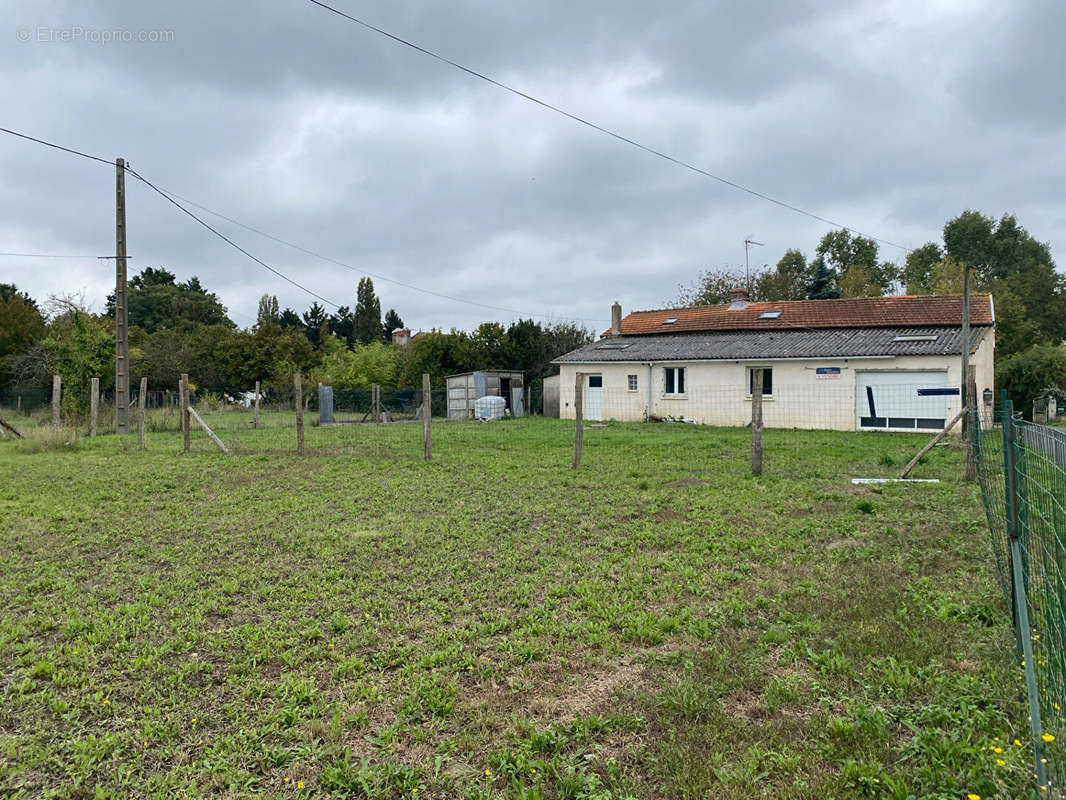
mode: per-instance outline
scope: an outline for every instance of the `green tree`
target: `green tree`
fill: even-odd
[[[999,362],[996,367],[996,379],[997,389],[1004,389],[1016,408],[1030,418],[1033,401],[1045,395],[1048,390],[1055,389],[1060,390],[1066,387],[1066,349],[1061,345],[1034,345]]]
[[[128,320],[131,327],[138,326],[150,333],[162,327],[187,327],[191,325],[224,325],[235,327],[234,323],[228,319],[225,308],[214,293],[209,293],[195,276],[185,282],[177,283],[174,274],[165,269],[148,267],[128,282]],[[114,294],[107,297],[106,315],[114,318]]]
[[[0,284],[0,359],[25,352],[45,335],[45,321],[33,299],[10,284]]]
[[[855,234],[845,229],[827,232],[821,240],[815,254],[815,263],[821,258],[838,277],[838,284],[843,296],[881,296],[890,291],[899,278],[899,270],[889,262],[878,262],[878,244],[872,239]]]
[[[805,299],[809,269],[804,254],[796,249],[788,249],[779,261],[774,270],[761,271],[755,281],[753,299],[761,301],[785,301]]]
[[[943,251],[937,243],[928,243],[911,251],[907,255],[902,277],[908,294],[929,294],[932,290],[932,274],[934,267],[943,259]]]
[[[324,307],[320,306],[317,301],[312,304],[310,309],[303,316],[303,323],[305,335],[314,348],[318,348],[323,340],[324,335],[328,335],[328,315]]]
[[[357,345],[351,350],[344,348],[338,349],[324,357],[322,363],[312,374],[312,380],[330,385],[336,388],[367,388],[373,384],[386,385],[395,382],[397,359],[396,349],[380,341],[376,341],[366,345]]]
[[[837,272],[828,265],[823,257],[817,256],[812,264],[807,290],[807,298],[812,300],[835,299],[840,297]]]
[[[389,309],[385,316],[382,328],[382,338],[385,343],[390,343],[392,339],[392,335],[393,331],[405,328],[404,323],[402,319],[394,309]]]
[[[303,330],[304,324],[299,314],[287,307],[282,312],[279,318],[280,324],[283,330],[294,329]]]
[[[719,268],[702,272],[693,286],[680,286],[675,305],[683,307],[718,305],[728,303],[734,289],[747,286],[747,277],[743,269],[731,268]],[[753,285],[758,285],[761,270],[758,270]]]
[[[62,310],[49,324],[47,334],[41,343],[48,370],[61,375],[64,388],[64,410],[75,414],[83,412],[88,408],[92,377],[100,377],[102,387],[110,385],[114,377],[114,354],[115,342],[112,322],[104,316],[98,316],[70,301],[57,301]]]
[[[280,325],[280,316],[279,305],[277,297],[265,293],[259,300],[257,315],[257,325],[261,326],[266,325]]]
[[[360,279],[357,289],[357,300],[354,313],[353,326],[353,335],[354,341],[364,345],[381,339],[382,331],[381,308],[380,299],[376,296],[372,280],[368,276]]]
[[[351,346],[353,340],[354,326],[354,317],[348,306],[342,306],[334,313],[329,316],[329,330],[331,334],[337,337],[347,346]]]

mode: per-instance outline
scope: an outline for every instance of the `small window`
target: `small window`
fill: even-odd
[[[681,367],[669,367],[664,369],[665,384],[664,387],[664,394],[669,395],[683,395],[685,392],[685,368]]]
[[[638,388],[638,376],[634,374],[630,374],[627,376],[628,380],[628,389],[631,391],[636,391]]]
[[[762,368],[763,374],[763,386],[762,397],[773,396],[773,389],[772,368]],[[748,379],[747,396],[751,398],[754,386],[754,370],[748,367]]]
[[[925,335],[898,335],[893,338],[892,342],[929,342],[936,341],[939,337],[936,335],[929,334]]]
[[[776,319],[782,315],[782,310],[768,310],[763,312],[759,315],[759,319]]]
[[[670,325],[675,323],[680,319],[677,317],[671,317],[663,321],[662,325]]]
[[[602,375],[588,375],[588,388],[602,388],[603,383],[602,379]]]
[[[597,344],[596,349],[602,349],[606,350],[611,349],[618,350],[625,349],[632,346],[632,342],[625,342],[610,341]]]

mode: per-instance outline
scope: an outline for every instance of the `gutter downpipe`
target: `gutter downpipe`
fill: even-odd
[[[650,422],[652,398],[652,384],[653,362],[649,361],[647,364],[647,394],[645,418],[645,422]]]

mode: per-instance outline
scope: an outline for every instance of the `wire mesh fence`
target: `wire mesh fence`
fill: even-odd
[[[1012,615],[1016,633],[1016,655],[1027,679],[1034,755],[1034,772],[1043,796],[1061,797],[1066,776],[1066,755],[1061,748],[1066,732],[1066,522],[1066,430],[1025,421],[1006,402],[1000,411],[998,430],[975,424],[974,447],[979,479],[990,530],[997,575]]]

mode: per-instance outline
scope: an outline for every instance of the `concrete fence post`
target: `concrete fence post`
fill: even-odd
[[[301,455],[304,451],[303,403],[302,401],[302,376],[300,371],[296,371],[294,375],[294,388],[296,412],[297,452]]]
[[[90,437],[94,437],[97,435],[98,423],[99,399],[99,391],[100,381],[99,377],[91,377],[90,400]]]
[[[576,470],[580,467],[583,445],[583,391],[584,373],[577,372],[575,376],[575,399],[574,403],[575,411],[575,427],[574,450],[573,456],[572,469]]]
[[[52,423],[53,427],[59,427],[61,424],[61,409],[62,379],[60,374],[53,374],[52,402]]]
[[[430,374],[424,373],[422,377],[422,391],[423,395],[422,408],[423,435],[424,443],[424,457],[426,461],[432,460],[432,454],[431,419],[432,415],[432,395]]]
[[[183,452],[189,452],[191,443],[191,421],[189,411],[190,404],[189,389],[189,381],[187,373],[183,373],[180,380],[179,389],[180,415],[182,435],[183,435]]]
[[[762,404],[764,381],[764,369],[755,367],[751,372],[751,411],[752,415],[751,424],[751,470],[753,476],[760,476],[762,472],[763,448],[763,423]]]
[[[146,415],[147,387],[148,381],[147,377],[142,377],[140,381],[138,404],[139,415],[138,422],[138,450],[146,450]]]
[[[254,410],[253,427],[255,429],[259,429],[260,403],[260,381],[257,380],[255,384]]]

